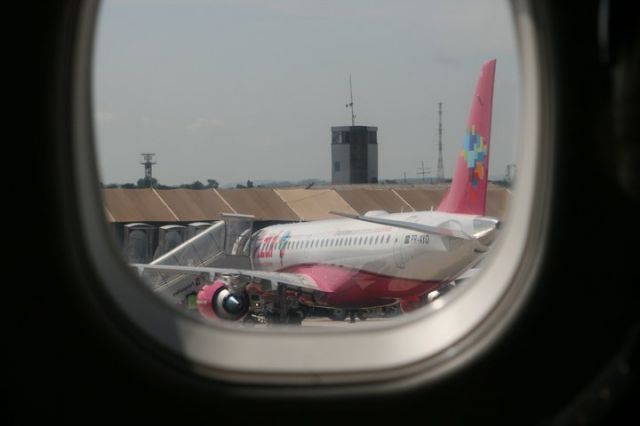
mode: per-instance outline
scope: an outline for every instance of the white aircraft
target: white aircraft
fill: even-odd
[[[198,311],[205,317],[232,320],[260,318],[268,322],[298,323],[311,310],[324,309],[330,313],[363,312],[367,309],[393,307],[408,312],[428,302],[428,295],[459,278],[478,262],[494,239],[500,221],[485,215],[493,92],[496,60],[483,63],[473,99],[465,136],[449,190],[435,211],[392,213],[374,211],[358,216],[333,212],[342,218],[270,226],[255,232],[245,246],[251,261],[251,269],[242,269],[157,265],[136,265],[141,269],[203,276],[205,284],[200,285],[197,297]]]

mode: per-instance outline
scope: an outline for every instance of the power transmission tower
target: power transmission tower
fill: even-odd
[[[425,181],[425,175],[429,174],[430,173],[430,169],[424,167],[424,161],[421,162],[421,167],[418,168],[418,172],[417,173],[418,175],[422,175],[422,180],[424,184]]]
[[[444,170],[443,166],[442,143],[442,102],[438,102],[439,108],[438,114],[439,112],[438,136],[438,156],[437,175],[437,179],[438,183],[444,182]]]

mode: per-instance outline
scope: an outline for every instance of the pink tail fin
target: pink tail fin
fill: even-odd
[[[458,157],[451,185],[448,192],[438,206],[437,210],[446,212],[484,215],[485,211],[489,164],[490,133],[491,127],[493,94],[496,59],[484,63],[477,83],[466,130],[463,147]]]

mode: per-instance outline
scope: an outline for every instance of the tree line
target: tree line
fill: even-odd
[[[114,183],[106,184],[101,183],[101,187],[106,188],[142,189],[143,188],[168,189],[194,189],[198,190],[203,189],[215,189],[219,188],[219,182],[214,179],[208,179],[206,184],[198,180],[195,181],[189,184],[184,184],[172,186],[160,184],[155,178],[147,179],[149,178],[141,178],[135,183],[130,183],[118,184]],[[246,184],[237,184],[235,188],[253,188],[254,184],[251,180],[247,180]]]

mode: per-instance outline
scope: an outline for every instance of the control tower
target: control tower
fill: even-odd
[[[332,184],[373,183],[378,183],[378,159],[377,126],[346,126],[332,127],[332,140],[331,144],[332,152]]]

